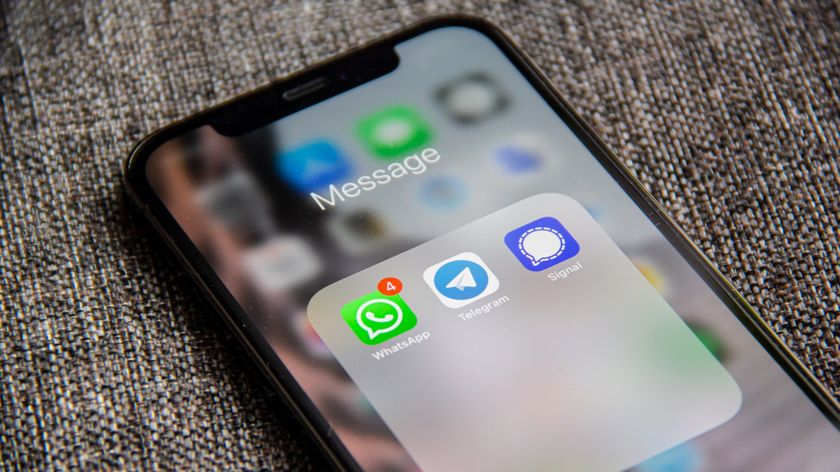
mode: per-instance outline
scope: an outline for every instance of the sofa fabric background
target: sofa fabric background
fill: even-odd
[[[0,7],[0,292],[0,463],[6,468],[129,468],[320,469],[326,464],[286,407],[267,390],[226,328],[200,300],[199,293],[127,200],[121,180],[121,167],[135,142],[153,129],[433,13],[474,12],[502,26],[535,60],[583,116],[588,119],[717,266],[751,302],[787,344],[835,396],[840,395],[840,335],[838,329],[840,279],[840,5],[836,2],[598,2],[419,2],[361,1],[338,3],[200,0],[186,3],[128,0],[96,2],[44,1],[3,3]]]

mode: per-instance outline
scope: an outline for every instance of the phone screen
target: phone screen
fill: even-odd
[[[367,470],[626,470],[649,471],[742,470],[828,470],[840,463],[840,434],[757,341],[499,47],[483,33],[464,27],[443,27],[414,36],[396,45],[400,64],[390,73],[247,133],[230,138],[205,125],[162,144],[150,156],[146,170],[151,187],[326,422],[358,465]]]

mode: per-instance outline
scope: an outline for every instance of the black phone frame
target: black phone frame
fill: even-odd
[[[772,331],[769,326],[692,242],[665,210],[622,163],[584,119],[578,115],[531,59],[499,28],[482,18],[463,15],[445,15],[430,18],[343,53],[162,128],[145,137],[135,146],[126,162],[123,175],[128,193],[198,284],[204,294],[242,342],[271,383],[298,415],[332,464],[339,470],[362,470],[315,406],[228,291],[204,258],[177,223],[150,185],[145,170],[148,159],[155,149],[169,140],[208,124],[223,127],[234,116],[257,117],[252,126],[267,123],[329,98],[342,91],[330,89],[308,97],[304,102],[278,102],[285,92],[315,80],[341,72],[354,73],[364,82],[365,70],[345,70],[344,67],[365,67],[371,52],[381,54],[402,42],[432,30],[447,27],[466,27],[482,33],[493,41],[609,173],[754,337],[826,416],[834,426],[840,429],[840,405]],[[274,107],[260,106],[270,102]],[[246,131],[238,129],[230,135]]]

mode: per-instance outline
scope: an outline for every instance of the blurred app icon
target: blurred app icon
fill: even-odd
[[[357,128],[360,139],[373,155],[382,159],[389,159],[401,157],[405,154],[418,149],[429,142],[432,136],[431,128],[414,108],[403,105],[394,105],[374,113],[360,120]]]
[[[507,173],[516,175],[521,174],[525,174],[537,171],[543,166],[543,158],[536,150],[526,147],[514,145],[506,145],[497,149],[495,153],[495,159]]]
[[[342,214],[336,215],[328,221],[328,226],[340,247],[349,254],[357,256],[372,251],[391,236],[383,220],[370,210],[359,210],[348,214]]]
[[[726,360],[726,347],[722,338],[711,329],[700,324],[688,320],[687,324],[694,334],[718,361],[723,362]]]
[[[302,343],[307,352],[314,357],[320,359],[327,359],[331,358],[331,353],[329,349],[314,329],[304,311],[294,313],[293,324],[293,329]]]
[[[703,469],[703,458],[699,450],[691,443],[685,443],[668,450],[638,465],[633,472],[694,472]]]
[[[244,266],[257,288],[265,293],[275,293],[293,288],[309,281],[316,277],[321,270],[321,262],[307,243],[302,238],[295,236],[278,236],[251,250],[244,257]]]
[[[508,100],[499,87],[489,76],[481,73],[474,73],[454,80],[443,85],[436,93],[436,97],[451,118],[460,123],[469,124],[481,121],[504,110],[507,106]]]
[[[427,178],[421,185],[420,190],[420,198],[423,204],[432,209],[437,210],[447,211],[456,209],[461,206],[466,202],[468,195],[468,190],[466,185],[460,178],[453,176],[435,176]]]
[[[602,207],[593,204],[587,203],[583,203],[586,210],[594,219],[600,223],[605,218],[605,213]]]
[[[262,193],[253,178],[243,171],[237,170],[222,179],[200,188],[197,194],[198,202],[203,206],[223,225],[241,241],[247,244],[264,239],[275,231],[267,199]]]
[[[663,272],[657,267],[653,261],[645,258],[635,257],[630,260],[653,287],[661,294],[665,297],[669,292],[669,286]]]
[[[282,177],[298,190],[308,192],[320,190],[332,184],[346,180],[350,176],[351,168],[346,157],[330,142],[323,140],[316,140],[287,151],[281,151],[278,156],[278,170]]]

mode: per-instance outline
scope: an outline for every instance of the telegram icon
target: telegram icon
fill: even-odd
[[[465,252],[452,257],[430,267],[424,271],[423,278],[443,304],[451,308],[460,308],[478,299],[494,293],[499,288],[499,281],[478,255],[470,252]]]

